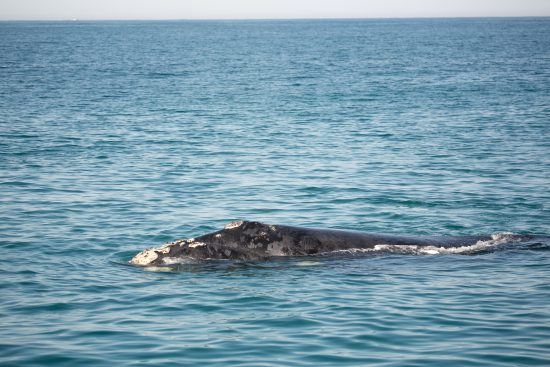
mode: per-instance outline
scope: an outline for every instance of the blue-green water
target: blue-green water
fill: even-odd
[[[200,235],[235,219],[402,234],[550,233],[550,18],[522,19],[371,20],[347,21],[0,23],[0,365],[81,365],[324,366],[509,366],[550,364],[550,242],[540,241],[493,248],[473,254],[416,255],[382,252],[359,256],[277,260],[257,263],[219,262],[193,265],[178,272],[152,272],[126,265],[135,252],[178,238]]]

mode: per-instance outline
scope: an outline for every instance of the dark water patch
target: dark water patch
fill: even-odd
[[[47,312],[56,313],[69,311],[75,307],[73,304],[62,302],[56,302],[52,303],[40,304],[18,307],[18,312],[23,313],[23,314],[28,313],[37,314],[43,312]]]

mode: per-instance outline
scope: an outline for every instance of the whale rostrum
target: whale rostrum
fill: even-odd
[[[159,247],[147,249],[137,254],[130,260],[131,264],[142,266],[156,266],[176,264],[183,259],[193,259],[197,260],[220,259],[263,260],[271,257],[290,256],[301,256],[328,253],[341,250],[350,250],[354,249],[363,250],[385,245],[392,246],[405,246],[450,248],[476,245],[480,241],[488,241],[495,238],[489,235],[455,236],[403,236],[376,234],[347,230],[309,228],[281,225],[271,225],[253,221],[236,221],[228,224],[221,230],[194,238],[177,240]]]

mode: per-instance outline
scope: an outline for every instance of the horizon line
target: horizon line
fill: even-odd
[[[88,18],[66,18],[44,19],[0,19],[0,22],[80,22],[137,21],[225,21],[278,21],[321,20],[385,20],[400,19],[404,20],[409,19],[474,19],[501,18],[550,18],[550,15],[499,15],[465,16],[414,16],[410,17],[406,16],[378,17],[300,17],[278,18],[225,18]]]

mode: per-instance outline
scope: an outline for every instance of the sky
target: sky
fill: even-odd
[[[550,16],[550,0],[0,0],[0,20],[58,20],[77,19],[84,20],[107,19],[275,19],[298,18],[381,18],[426,17],[537,16]]]

